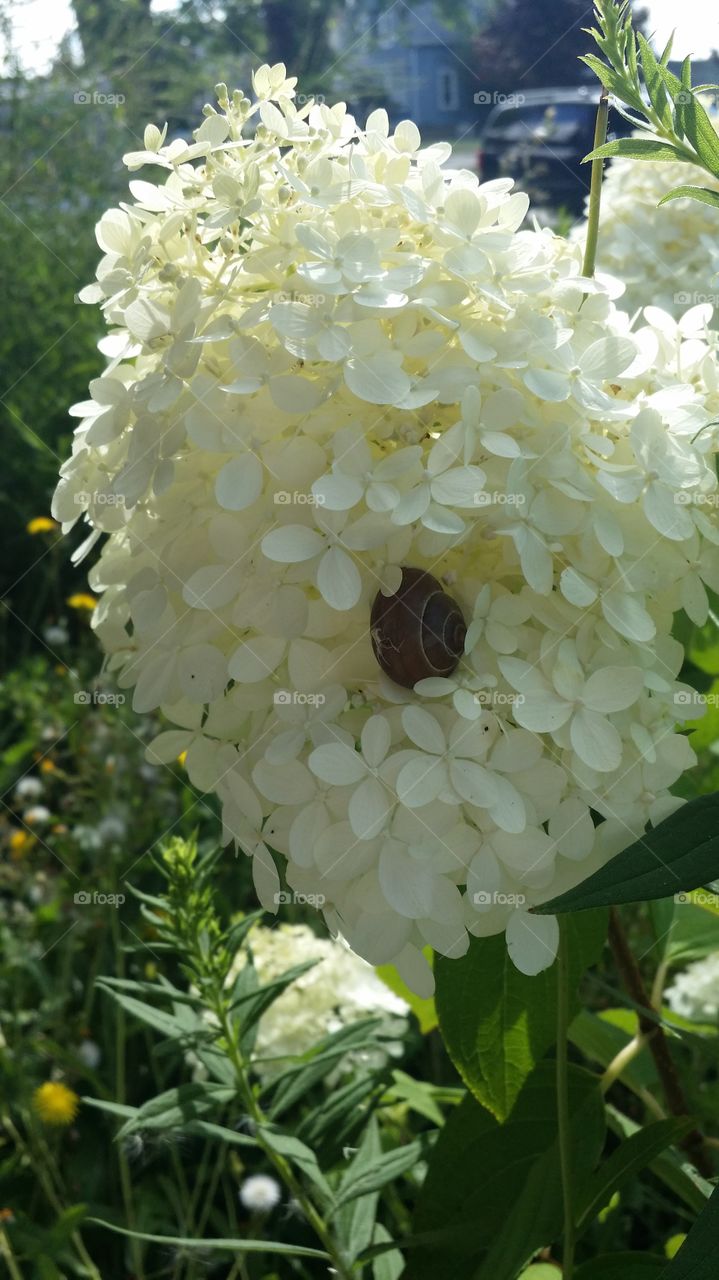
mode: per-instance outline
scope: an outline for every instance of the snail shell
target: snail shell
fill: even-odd
[[[422,569],[403,567],[400,587],[395,594],[388,596],[378,593],[371,609],[370,632],[374,653],[382,670],[401,686],[411,688],[420,680],[434,676],[446,677],[456,669],[464,648],[466,626],[459,604],[444,591],[440,582]]]

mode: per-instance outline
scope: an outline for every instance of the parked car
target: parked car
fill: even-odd
[[[534,204],[565,207],[574,212],[580,212],[589,188],[590,166],[581,164],[584,157],[592,150],[598,98],[597,86],[536,90],[512,94],[492,108],[481,138],[477,161],[482,181],[506,175],[514,177],[519,187],[528,192]],[[632,126],[610,107],[608,141],[631,133]]]

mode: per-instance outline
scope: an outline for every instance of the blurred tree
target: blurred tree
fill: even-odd
[[[483,88],[504,92],[534,88],[557,87],[593,81],[592,72],[578,59],[588,51],[591,42],[584,30],[594,24],[593,4],[588,0],[495,0],[486,21],[473,45]],[[646,11],[637,9],[634,14],[635,26],[640,27],[646,17]]]

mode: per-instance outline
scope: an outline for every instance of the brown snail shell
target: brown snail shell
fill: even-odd
[[[441,583],[426,571],[416,568],[403,567],[401,584],[397,592],[389,596],[378,593],[372,605],[370,627],[372,646],[379,665],[391,679],[403,687],[412,688],[419,681],[429,677],[448,676],[456,669],[464,649],[466,626],[460,607],[444,590]]]

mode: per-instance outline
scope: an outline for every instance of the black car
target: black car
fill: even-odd
[[[535,205],[562,206],[575,213],[581,212],[589,188],[590,166],[582,163],[582,158],[592,150],[599,91],[598,85],[584,88],[535,90],[507,95],[492,108],[480,141],[478,164],[482,181],[508,175],[515,179],[518,187],[527,192]],[[630,134],[633,127],[610,106],[608,140]]]

